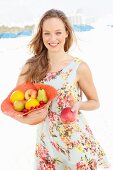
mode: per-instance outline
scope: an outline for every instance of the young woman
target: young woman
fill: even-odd
[[[91,72],[88,64],[75,56],[71,56],[68,52],[73,42],[74,38],[74,33],[72,28],[66,16],[63,12],[59,10],[51,9],[44,14],[41,19],[37,28],[37,32],[33,38],[30,43],[30,48],[33,52],[34,56],[28,60],[25,64],[17,81],[17,86],[28,81],[35,83],[41,83],[48,84],[53,86],[57,89],[58,93],[57,97],[50,103],[46,107],[46,108],[40,111],[35,111],[22,118],[17,118],[18,121],[29,124],[32,124],[39,120],[43,118],[45,119],[41,124],[40,129],[40,133],[37,131],[36,157],[36,170],[95,170],[99,167],[106,168],[109,166],[104,152],[100,145],[96,140],[91,131],[81,111],[84,110],[88,111],[93,110],[99,108],[99,101],[96,89],[93,80]],[[77,120],[73,123],[69,124],[65,124],[61,122],[60,116],[61,110],[66,107],[71,107],[71,110],[78,112],[78,116]],[[83,92],[88,100],[82,101],[81,93]]]

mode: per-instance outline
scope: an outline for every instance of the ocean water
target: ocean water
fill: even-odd
[[[98,25],[94,28],[89,31],[79,31],[75,33],[78,41],[78,45],[73,44],[72,48],[70,50],[71,55],[79,57],[83,60],[87,62],[91,70],[94,81],[98,94],[100,101],[100,108],[96,110],[88,112],[84,111],[84,114],[95,136],[98,140],[104,149],[111,164],[111,168],[108,170],[113,170],[113,137],[112,139],[113,130],[113,78],[112,74],[113,70],[113,34],[113,28],[109,26]],[[36,130],[40,125],[31,126],[20,123],[9,117],[4,114],[0,111],[0,169],[5,170],[9,169],[14,170],[32,170],[34,165],[35,138],[39,134],[36,134]],[[0,104],[9,93],[16,85],[17,78],[24,63],[31,55],[27,46],[31,38],[30,34],[29,36],[22,36],[15,38],[0,38],[0,56],[1,60],[0,65],[0,76],[1,80],[0,89]]]
[[[18,32],[14,33],[12,32],[8,32],[0,33],[0,39],[3,38],[15,38],[19,37],[32,36],[33,32],[33,30],[25,30]],[[86,24],[75,24],[74,23],[73,28],[75,32],[79,32],[92,31],[90,30],[95,29],[95,26],[90,25]],[[113,25],[106,25],[108,24],[104,25],[112,28],[113,28]]]
[[[3,33],[0,33],[0,38],[14,38],[26,36],[30,36],[34,33],[33,32],[32,30],[25,30],[20,32],[14,33],[7,32]],[[73,27],[74,31],[78,32],[89,31],[92,29],[94,29],[94,27],[90,25],[75,25],[77,24],[73,25]]]
[[[14,38],[27,36],[31,36],[32,34],[32,30],[25,30],[20,32],[14,33],[9,32],[1,33],[0,34],[0,38]]]
[[[90,25],[77,25],[77,24],[73,26],[75,32],[80,32],[89,31],[93,29],[94,29],[94,27]]]

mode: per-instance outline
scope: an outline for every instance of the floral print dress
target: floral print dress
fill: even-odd
[[[35,153],[36,159],[35,170],[95,170],[99,167],[104,168],[108,167],[109,165],[107,161],[106,156],[102,148],[93,135],[91,130],[88,125],[82,112],[80,112],[76,121],[70,124],[63,124],[60,118],[60,113],[63,108],[70,106],[72,101],[78,101],[81,96],[81,90],[75,85],[76,79],[76,72],[78,67],[81,62],[80,58],[73,58],[75,59],[61,70],[57,72],[47,73],[46,77],[40,82],[42,83],[54,86],[57,89],[58,93],[57,97],[53,100],[50,106],[48,115],[44,121],[38,125],[39,127],[37,131],[36,151]]]

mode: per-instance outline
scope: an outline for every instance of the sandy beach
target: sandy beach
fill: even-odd
[[[96,27],[90,31],[82,32],[77,32],[76,35],[78,39],[78,45],[76,48],[74,43],[70,51],[73,56],[78,57],[86,61],[91,69],[96,88],[99,96],[100,102],[100,107],[98,110],[87,112],[84,111],[84,114],[95,136],[98,140],[104,149],[106,153],[111,166],[108,170],[113,170],[113,137],[112,139],[113,130],[113,78],[112,74],[113,70],[113,28],[109,27],[105,25],[96,25]],[[32,126],[23,124],[7,116],[0,111],[0,164],[0,169],[5,170],[9,169],[12,170],[33,170],[34,160],[35,143],[36,131],[39,125]],[[0,104],[9,93],[16,85],[17,77],[26,59],[30,57],[29,49],[27,49],[27,45],[31,38],[30,36],[28,37],[24,37],[4,39],[0,39],[0,56],[1,60],[0,65],[0,75],[1,79],[0,90],[1,97],[0,98]]]

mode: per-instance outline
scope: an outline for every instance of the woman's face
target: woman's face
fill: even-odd
[[[57,52],[63,50],[64,50],[64,46],[66,37],[68,36],[66,30],[65,31],[65,26],[63,22],[61,22],[63,21],[57,18],[51,18],[46,20],[45,20],[43,24],[42,31],[42,36],[44,45],[45,45],[49,52]]]

